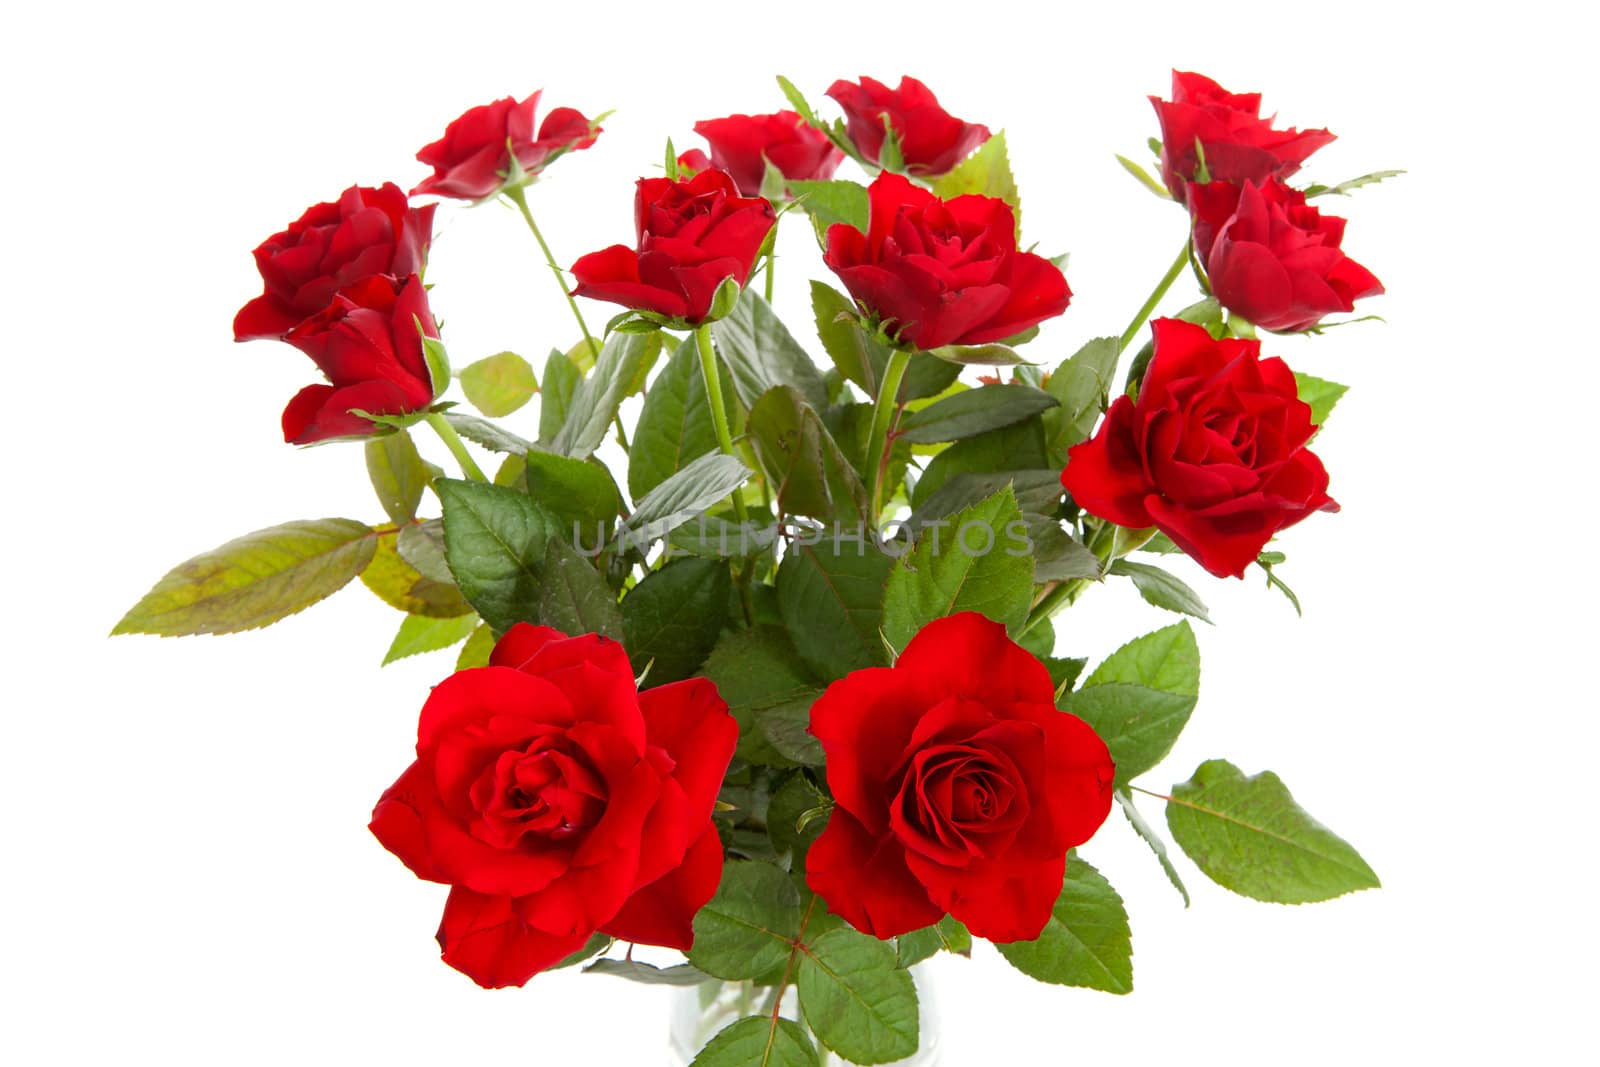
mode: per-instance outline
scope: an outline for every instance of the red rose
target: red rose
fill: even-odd
[[[885,120],[894,128],[906,171],[919,176],[938,176],[949,172],[974,149],[989,139],[990,131],[983,125],[966,123],[943,110],[932,91],[916,79],[905,75],[896,89],[863,75],[857,83],[838,79],[826,92],[845,110],[847,136],[866,159],[877,163],[886,134]]]
[[[737,725],[711,682],[698,678],[638,692],[626,653],[618,642],[592,634],[572,637],[522,622],[500,639],[488,667],[460,671],[434,688],[420,714],[416,760],[377,803],[371,831],[419,877],[452,885],[438,936],[444,961],[488,988],[520,984],[579,949],[597,930],[627,941],[688,949],[693,939],[692,916],[716,891],[724,859],[711,814],[737,739]]]
[[[1214,340],[1204,327],[1172,319],[1154,321],[1154,350],[1136,400],[1122,395],[1112,404],[1095,437],[1071,448],[1061,481],[1076,503],[1089,513],[1127,528],[1157,527],[1213,575],[1241,577],[1273,535],[1319,510],[1338,510],[1327,493],[1328,476],[1320,460],[1304,447],[1313,432],[1309,406],[1298,398],[1294,375],[1280,358],[1261,359],[1258,340]]]
[[[404,193],[391,182],[377,188],[352,186],[335,202],[314,205],[284,231],[266,239],[253,253],[265,292],[242,307],[234,321],[235,340],[280,339],[302,320],[326,307],[337,290],[373,274],[386,273],[402,277],[422,271],[430,239],[435,205],[411,208]]]
[[[1007,339],[1067,309],[1071,294],[1063,274],[1045,258],[1017,249],[1014,211],[1001,199],[968,194],[946,201],[895,174],[885,172],[869,186],[870,226],[866,235],[846,224],[836,224],[828,229],[825,263],[837,274],[856,301],[887,322],[903,341],[923,350],[954,344],[979,344]]]
[[[570,108],[556,108],[549,113],[535,135],[535,112],[541,94],[538,90],[519,103],[510,96],[469,110],[448,125],[443,138],[421,149],[415,158],[434,168],[434,174],[412,189],[412,195],[430,194],[474,201],[494,194],[511,178],[511,157],[530,179],[537,176],[552,160],[565,152],[590,148],[600,131],[582,113]]]
[[[1173,71],[1171,102],[1151,97],[1162,130],[1162,168],[1164,181],[1174,197],[1183,201],[1187,183],[1195,179],[1199,163],[1195,142],[1201,145],[1210,179],[1235,183],[1291,176],[1314,151],[1336,139],[1328,130],[1274,130],[1272,117],[1260,118],[1260,94],[1231,94],[1204,75]]]
[[[1006,637],[1004,627],[968,611],[927,624],[891,667],[859,670],[832,684],[812,707],[810,730],[825,748],[827,781],[836,803],[823,833],[807,855],[807,883],[835,912],[863,931],[884,939],[930,925],[949,913],[979,935],[999,943],[1037,938],[1062,888],[1066,851],[1088,840],[1108,816],[1115,770],[1106,746],[1085,722],[1056,708],[1050,675],[1039,661]]]
[[[325,309],[301,322],[284,339],[314,360],[331,384],[308,385],[291,400],[281,418],[286,442],[306,445],[331,438],[371,435],[378,427],[352,410],[389,415],[407,414],[429,407],[435,395],[423,350],[422,335],[437,338],[437,327],[428,305],[427,292],[416,274],[403,279],[381,274],[368,277],[339,291]]]
[[[679,154],[676,159],[676,164],[679,170],[680,177],[685,179],[690,178],[703,171],[713,169],[711,161],[705,152],[698,148],[691,148]]]
[[[1353,311],[1355,300],[1384,292],[1378,279],[1340,250],[1346,221],[1307,205],[1305,195],[1275,180],[1263,184],[1214,182],[1204,185],[1190,183],[1188,190],[1196,252],[1206,265],[1213,291],[1221,304],[1259,326],[1278,331],[1300,331],[1314,326],[1327,314]]]
[[[774,114],[756,115],[738,115],[698,122],[693,129],[711,145],[710,165],[731,174],[743,196],[760,196],[768,160],[790,181],[826,180],[832,177],[844,155],[823,133],[804,122],[795,111],[782,111]]]
[[[638,179],[635,203],[637,250],[618,244],[583,257],[570,268],[578,283],[572,294],[608,301],[695,325],[705,320],[719,285],[730,276],[743,287],[776,217],[772,205],[763,198],[741,198],[731,176],[713,168],[684,179],[654,178]]]

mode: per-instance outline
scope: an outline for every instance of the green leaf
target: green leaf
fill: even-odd
[[[1078,578],[1097,580],[1101,577],[1100,560],[1093,552],[1066,532],[1059,520],[1025,512],[1023,518],[1033,543],[1034,577],[1035,582],[1066,581]]]
[[[848,527],[863,521],[869,510],[866,491],[854,469],[813,408],[792,387],[780,386],[767,391],[751,408],[747,426],[759,460],[776,492],[780,512],[836,521]]]
[[[584,376],[576,364],[559,350],[553,349],[545,362],[539,417],[539,439],[543,442],[551,442],[561,430],[574,394]]]
[[[1151,176],[1142,166],[1119,154],[1114,156],[1124,169],[1155,195],[1164,200],[1172,200],[1171,194],[1164,185]]]
[[[1015,968],[1038,980],[1053,984],[1084,987],[1119,994],[1129,993],[1133,988],[1131,934],[1122,899],[1100,873],[1085,861],[1069,855],[1062,893],[1054,906],[1051,918],[1037,940],[996,945],[1000,952]]]
[[[1294,374],[1299,399],[1311,407],[1311,423],[1319,427],[1323,425],[1336,404],[1348,390],[1347,386],[1299,373]]]
[[[1128,642],[1100,664],[1082,686],[1067,699],[1064,709],[1085,720],[1106,743],[1116,764],[1116,783],[1120,786],[1155,766],[1170,750],[1194,709],[1199,691],[1199,651],[1190,624],[1181,622]]]
[[[1056,690],[1058,707],[1062,705],[1066,696],[1087,664],[1087,658],[1074,658],[1040,657],[1050,673],[1052,682]]]
[[[779,74],[776,78],[781,91],[791,106],[808,125],[817,126],[819,121],[814,111],[802,92],[789,79]]]
[[[582,972],[615,976],[643,984],[675,986],[696,986],[711,980],[709,976],[689,964],[681,964],[663,968],[637,961],[601,958],[585,967]]]
[[[993,475],[998,472],[1038,471],[1052,466],[1046,453],[1044,429],[1040,417],[1033,417],[1005,427],[959,441],[935,455],[912,491],[912,507],[920,512],[937,491],[956,476],[963,474]],[[1056,472],[1059,487],[1059,465]]]
[[[1193,589],[1169,572],[1153,565],[1118,559],[1109,567],[1109,573],[1130,577],[1145,601],[1157,607],[1194,617],[1210,624],[1208,609]]]
[[[937,924],[901,935],[895,938],[897,965],[903,968],[908,968],[933,956],[944,947],[944,939]]]
[[[1306,198],[1312,198],[1325,195],[1347,195],[1355,189],[1380,182],[1407,173],[1403,170],[1380,170],[1330,186],[1315,184],[1308,186],[1304,191]]]
[[[365,458],[370,481],[384,510],[395,523],[406,523],[415,517],[423,492],[429,481],[429,473],[409,433],[403,430],[367,440],[365,447]]]
[[[1151,849],[1170,882],[1182,897],[1186,908],[1190,906],[1190,898],[1187,890],[1169,856],[1165,841],[1154,828],[1148,824],[1136,807],[1130,793],[1125,789],[1116,789],[1114,796],[1128,821],[1136,833]]]
[[[383,665],[414,655],[444,649],[467,639],[479,624],[478,616],[470,614],[443,619],[411,614],[404,619],[383,660]]]
[[[400,557],[421,575],[441,584],[453,584],[454,580],[448,569],[444,554],[443,525],[441,519],[430,519],[409,524],[401,528],[396,537],[396,549]]]
[[[421,339],[425,363],[429,373],[432,387],[432,397],[436,400],[447,390],[451,377],[451,370],[446,347],[440,339],[422,334]],[[422,330],[421,321],[413,317],[420,335]]]
[[[1027,362],[1012,348],[1004,344],[993,343],[980,345],[949,345],[927,350],[928,354],[953,364],[987,366],[1013,366]]]
[[[469,614],[472,609],[452,580],[438,581],[423,574],[399,555],[398,538],[382,537],[379,541],[372,559],[362,572],[361,582],[387,604],[405,613],[436,618],[453,618]]]
[[[756,718],[757,728],[762,738],[780,755],[792,763],[820,768],[825,762],[825,757],[819,741],[808,732],[810,720],[810,704],[803,701],[792,701],[758,712]]]
[[[494,631],[486,624],[479,624],[468,638],[457,658],[456,670],[464,670],[488,665],[489,659],[496,642]]]
[[[467,401],[491,419],[509,415],[526,404],[538,390],[538,384],[534,369],[525,359],[513,352],[503,351],[468,365],[459,372],[459,379]]]
[[[550,969],[558,969],[573,966],[607,950],[612,944],[614,939],[607,935],[595,932],[584,946],[556,964]]]
[[[937,490],[922,497],[911,523],[919,527],[935,519],[948,516],[994,495],[1007,486],[1011,486],[1019,507],[1024,514],[1045,515],[1056,511],[1063,495],[1059,469],[1024,470],[987,472],[977,471],[949,476]]]
[[[703,1048],[691,1063],[689,1067],[818,1067],[819,1061],[815,1050],[804,1029],[792,1020],[763,1015],[745,1018],[723,1029]]]
[[[1017,533],[1027,533],[1010,486],[988,499],[955,515],[943,539],[923,538],[914,550],[896,562],[884,590],[883,637],[896,649],[903,649],[928,622],[963,611],[976,611],[1009,627],[1018,627],[1026,619],[1033,594],[1033,561]]]
[[[1302,810],[1278,776],[1269,771],[1248,777],[1226,760],[1210,760],[1201,764],[1189,781],[1174,786],[1166,808],[1168,826],[1177,843],[1205,874],[1222,887],[1256,900],[1281,903],[1320,902],[1357,890],[1380,887],[1379,879],[1353,847]]]
[[[757,293],[747,289],[731,314],[713,325],[713,334],[721,361],[728,371],[740,403],[747,409],[753,407],[762,394],[777,386],[794,386],[811,407],[821,411],[827,406],[826,389],[820,373],[807,353],[797,343],[769,304]]]
[[[559,521],[525,494],[497,486],[452,479],[437,479],[434,486],[443,504],[446,560],[464,596],[492,628],[501,633],[520,621],[530,621],[538,617],[541,572],[548,539],[561,536]]]
[[[595,458],[579,459],[535,450],[527,453],[525,478],[530,496],[561,522],[564,536],[574,545],[596,550],[604,543],[622,508],[620,492],[606,467]]]
[[[1059,466],[1065,462],[1068,448],[1088,438],[1100,416],[1108,404],[1119,354],[1119,338],[1092,339],[1053,372],[1046,384],[1046,390],[1060,402],[1060,408],[1043,414],[1049,456],[1053,465]]]
[[[117,624],[111,634],[145,633],[166,636],[232,633],[267,626],[332,595],[358,575],[371,561],[379,540],[371,528],[352,519],[300,520],[254,532],[180,564],[161,579]]]
[[[634,433],[632,449],[629,456],[628,485],[631,498],[637,501],[693,459],[717,451],[718,443],[693,337],[680,343],[646,394]],[[719,364],[719,373],[723,378],[725,404],[732,397],[731,383]],[[730,403],[728,412],[731,425],[733,415]]]
[[[1002,384],[961,391],[912,413],[902,420],[898,433],[899,439],[913,443],[928,443],[952,441],[970,437],[1016,423],[1058,405],[1057,398],[1030,386]]]
[[[966,926],[954,917],[948,915],[937,924],[946,951],[969,958],[972,951],[972,937]]]
[[[580,382],[573,391],[561,426],[550,441],[551,451],[581,459],[592,453],[604,440],[622,399],[633,390],[659,354],[662,344],[661,333],[657,331],[643,334],[615,333],[606,340],[589,376]]]
[[[726,562],[684,557],[648,574],[623,598],[621,610],[623,639],[636,674],[650,667],[646,683],[652,686],[686,679],[702,665],[716,644],[727,615],[733,583]]]
[[[790,192],[800,200],[799,206],[811,217],[819,238],[823,237],[828,227],[841,223],[866,233],[869,220],[869,201],[866,188],[856,182],[845,180],[795,181],[789,183]]]
[[[739,757],[750,762],[784,766],[795,762],[781,755],[757,728],[758,719],[774,714],[793,714],[796,709],[807,711],[823,689],[804,662],[784,629],[767,624],[749,629],[724,633],[704,664],[701,673],[714,682],[740,727]]]
[[[897,965],[896,950],[887,943],[842,925],[814,939],[801,955],[797,985],[804,1016],[819,1041],[849,1061],[859,1064],[888,1063],[910,1057],[918,1049],[918,999],[911,976]]]
[[[933,193],[946,200],[962,195],[972,194],[1001,199],[1012,207],[1016,219],[1015,232],[1020,237],[1021,229],[1021,212],[1020,199],[1008,156],[1005,130],[994,134],[973,153],[949,172],[933,182]]]
[[[674,526],[708,509],[744,484],[751,472],[738,459],[719,453],[706,454],[694,460],[656,486],[638,502],[633,512],[623,524],[623,529],[629,531],[643,531],[658,524]]]
[[[693,923],[694,942],[688,953],[689,962],[708,975],[732,981],[752,979],[781,965],[789,958],[793,939],[799,935],[802,920],[799,891],[786,872],[771,864],[751,861],[726,862],[719,887],[715,896],[694,915]]]
[[[533,443],[490,422],[472,415],[452,411],[445,414],[445,419],[461,436],[495,452],[521,455],[533,449]]]
[[[773,793],[767,810],[766,823],[773,848],[780,855],[791,854],[791,871],[803,871],[805,854],[824,828],[825,820],[818,817],[801,822],[807,815],[828,803],[828,799],[804,773],[794,773]]]
[[[822,679],[829,682],[859,668],[884,664],[885,654],[879,633],[885,582],[895,561],[871,543],[823,536],[815,545],[794,541],[779,568],[776,579],[779,608],[795,649],[803,661]]]
[[[858,323],[859,312],[850,298],[821,282],[813,281],[811,285],[813,313],[820,340],[841,375],[858,386],[868,397],[875,397],[890,355],[889,349]],[[908,366],[901,388],[902,398],[909,401],[938,395],[946,390],[958,377],[961,367],[943,360],[914,358]]]
[[[549,537],[547,541],[542,568],[538,610],[540,623],[570,635],[593,633],[621,641],[623,632],[623,620],[614,593],[592,561],[580,555],[562,537]]]

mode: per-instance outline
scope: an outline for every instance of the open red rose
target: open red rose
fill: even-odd
[[[386,273],[402,277],[422,271],[431,236],[434,205],[411,208],[404,193],[391,182],[377,188],[351,186],[334,202],[315,204],[285,230],[270,237],[253,251],[265,291],[242,307],[234,321],[235,340],[280,339],[298,323],[326,307],[337,290],[374,274]]]
[[[299,323],[284,339],[310,357],[332,384],[308,385],[291,400],[282,416],[283,435],[288,443],[308,444],[332,438],[372,435],[378,426],[351,411],[360,410],[371,414],[400,415],[427,409],[435,395],[423,349],[422,336],[437,337],[437,326],[429,308],[426,290],[416,275],[401,279],[380,273],[339,290],[325,309]]]
[[[901,176],[885,172],[869,186],[869,230],[865,234],[842,222],[828,228],[825,260],[858,303],[887,322],[902,341],[924,350],[952,344],[978,344],[1004,340],[1064,311],[1072,296],[1062,272],[1043,257],[1017,249],[1014,211],[1001,199],[968,194],[945,201]]]
[[[687,950],[693,941],[692,915],[716,892],[724,854],[710,815],[737,742],[737,726],[711,681],[692,679],[639,692],[622,645],[599,635],[568,636],[522,622],[506,632],[487,667],[460,671],[434,688],[420,714],[416,760],[383,795],[373,813],[371,831],[419,877],[452,885],[438,936],[444,961],[488,988],[520,984],[578,950],[597,930],[620,939]]]
[[[1328,130],[1274,130],[1272,117],[1260,118],[1260,93],[1233,94],[1203,75],[1173,70],[1171,102],[1150,96],[1160,123],[1163,147],[1161,155],[1163,178],[1172,195],[1181,202],[1189,182],[1195,180],[1199,165],[1198,140],[1210,179],[1237,183],[1292,176],[1314,151],[1336,139]]]
[[[774,114],[732,116],[697,122],[693,129],[710,143],[710,166],[730,173],[743,196],[760,196],[768,160],[790,181],[829,180],[844,156],[823,133],[806,123],[795,111],[782,111]]]
[[[931,177],[947,173],[991,136],[987,126],[967,123],[942,109],[931,89],[916,79],[905,75],[895,89],[864,75],[855,83],[840,79],[826,91],[845,111],[847,136],[865,158],[878,163],[886,133],[885,121],[894,129],[907,173]]]
[[[1295,376],[1280,358],[1261,359],[1259,340],[1214,340],[1205,328],[1171,318],[1154,321],[1154,351],[1135,400],[1125,395],[1115,399],[1095,436],[1071,449],[1061,481],[1079,508],[1126,528],[1157,527],[1213,575],[1241,577],[1273,535],[1318,511],[1339,509],[1327,492],[1329,478],[1320,460],[1304,446],[1314,431],[1309,406],[1298,398]]]
[[[509,96],[469,110],[449,124],[442,138],[418,151],[416,159],[434,168],[434,174],[412,189],[412,195],[429,194],[461,199],[477,200],[495,194],[510,177],[512,156],[525,175],[533,179],[558,155],[592,146],[601,130],[575,108],[552,109],[535,133],[536,108],[542,92],[536,91],[520,102]]]
[[[807,884],[839,915],[863,931],[884,939],[936,923],[948,912],[976,934],[997,942],[1032,940],[1042,932],[1062,887],[1066,852],[1093,836],[1111,809],[1114,768],[1106,746],[1085,722],[1056,708],[1050,675],[1037,659],[1007,638],[1003,626],[968,612],[929,622],[908,645],[893,667],[858,670],[833,683],[812,707],[810,729],[826,751],[827,781],[836,803],[825,829],[807,855]]]
[[[1384,292],[1378,278],[1340,250],[1346,219],[1324,215],[1306,203],[1305,195],[1273,179],[1262,184],[1213,182],[1188,186],[1196,253],[1205,264],[1215,296],[1223,306],[1261,327],[1279,331],[1300,331],[1316,326],[1327,314],[1353,311],[1355,300]]]
[[[777,215],[765,198],[741,198],[731,176],[712,168],[683,179],[649,178],[638,179],[635,206],[637,248],[618,244],[582,257],[570,269],[577,281],[573,294],[607,301],[695,325],[707,319],[717,288],[730,277],[743,287]]]

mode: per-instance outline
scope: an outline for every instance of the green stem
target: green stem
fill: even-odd
[[[908,350],[896,348],[891,351],[875,403],[868,441],[869,450],[866,459],[871,471],[871,520],[875,523],[881,510],[883,485],[889,463],[890,448],[889,435],[899,405],[898,400],[901,384],[913,354]]]
[[[592,358],[598,355],[599,349],[583,318],[573,295],[567,290],[564,274],[529,210],[526,200],[524,190],[521,186],[510,186],[503,191],[505,196],[518,208],[527,226],[537,242],[556,281],[588,346]]]
[[[763,284],[764,288],[764,298],[769,304],[773,301],[774,292],[775,249],[768,254],[765,275]]]
[[[718,442],[723,455],[736,456],[728,423],[726,409],[722,394],[719,371],[711,337],[711,328],[709,324],[701,324],[695,330],[695,338],[708,401]],[[737,520],[742,527],[747,521],[747,512],[740,490],[736,489],[731,496]]]
[[[490,481],[472,458],[458,434],[441,412],[428,412],[423,419],[437,434],[455,458],[463,473],[468,479],[486,483]]]
[[[1094,583],[1094,579],[1078,578],[1054,583],[1033,606],[1018,635],[1024,634],[1039,624],[1075,602],[1082,593]],[[1108,522],[1097,526],[1087,539],[1086,547],[1101,560],[1102,574],[1109,565],[1116,546],[1116,526]],[[1102,556],[1101,547],[1107,548]],[[1110,544],[1104,544],[1109,537]]]
[[[1118,352],[1124,351],[1138,333],[1177,278],[1190,263],[1190,241],[1186,239],[1180,253],[1120,338]]]

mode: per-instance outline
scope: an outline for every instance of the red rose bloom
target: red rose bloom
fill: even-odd
[[[391,182],[377,188],[352,186],[335,202],[314,205],[284,231],[270,237],[253,251],[257,267],[264,282],[264,293],[241,308],[234,321],[235,340],[280,339],[301,321],[326,307],[337,290],[373,274],[386,273],[402,277],[422,271],[430,239],[435,205],[411,208],[404,193]]]
[[[339,291],[328,306],[291,330],[285,340],[312,358],[331,384],[308,385],[291,400],[281,418],[286,442],[305,445],[332,438],[372,435],[378,429],[371,421],[351,413],[354,408],[373,414],[400,415],[428,408],[435,396],[422,345],[422,336],[438,337],[437,327],[428,305],[427,292],[416,274],[402,280],[388,275],[373,275]]]
[[[983,125],[967,123],[945,112],[930,89],[915,78],[904,76],[896,89],[863,75],[857,83],[838,79],[826,92],[845,111],[847,136],[866,159],[878,163],[886,133],[885,120],[894,128],[907,173],[923,176],[938,176],[949,172],[979,145],[990,138],[990,131]]]
[[[1114,400],[1095,437],[1071,448],[1061,481],[1079,507],[1094,515],[1127,528],[1157,527],[1213,575],[1241,577],[1273,535],[1319,510],[1335,511],[1339,507],[1327,494],[1328,476],[1320,460],[1304,446],[1314,431],[1309,406],[1299,399],[1294,375],[1280,358],[1261,359],[1258,340],[1214,340],[1205,328],[1170,318],[1154,321],[1154,352],[1135,400],[1125,395]]]
[[[945,201],[896,174],[882,173],[869,188],[869,228],[866,235],[844,223],[828,229],[825,263],[837,274],[854,299],[899,332],[899,339],[923,350],[954,344],[979,344],[1006,339],[1066,310],[1071,294],[1062,272],[1042,256],[1017,250],[1014,211],[1001,199],[968,194]]]
[[[654,178],[638,179],[635,203],[637,249],[618,244],[583,257],[570,268],[578,283],[572,294],[608,301],[695,325],[706,320],[717,288],[730,276],[743,287],[776,217],[772,204],[761,198],[741,198],[731,176],[713,168],[684,179]]]
[[[1274,130],[1272,117],[1260,118],[1260,94],[1232,94],[1201,74],[1173,71],[1171,102],[1151,97],[1162,130],[1162,172],[1166,185],[1176,199],[1183,201],[1187,183],[1195,179],[1199,163],[1195,142],[1200,142],[1210,179],[1239,183],[1293,175],[1313,152],[1336,138],[1326,130]]]
[[[434,168],[434,174],[412,189],[412,195],[429,194],[474,201],[496,193],[510,176],[512,155],[526,176],[535,177],[554,159],[565,152],[590,148],[600,131],[578,110],[560,107],[551,111],[535,134],[535,112],[541,94],[538,90],[519,103],[511,96],[471,109],[449,124],[442,138],[418,151],[416,159]]]
[[[1327,314],[1353,311],[1355,300],[1384,292],[1380,280],[1340,250],[1346,221],[1307,205],[1305,195],[1273,179],[1261,185],[1246,181],[1242,186],[1221,182],[1188,186],[1196,253],[1205,262],[1214,294],[1221,304],[1259,326],[1278,331],[1300,331],[1314,326]]]
[[[724,859],[711,814],[737,739],[737,725],[711,682],[696,678],[639,692],[625,651],[616,641],[592,634],[570,637],[522,622],[511,629],[496,647],[488,667],[460,671],[434,688],[420,714],[416,760],[377,803],[370,829],[420,878],[452,885],[438,936],[444,961],[488,988],[520,984],[576,951],[597,931],[625,940],[688,950],[693,939],[692,916],[716,891]]]
[[[1111,809],[1114,767],[1105,744],[1084,721],[1056,709],[1050,675],[1039,661],[1006,637],[1004,628],[971,611],[931,622],[912,640],[893,667],[861,669],[832,684],[812,707],[810,730],[825,748],[827,781],[836,803],[823,833],[807,854],[807,883],[839,917],[882,939],[927,926],[949,913],[980,936],[999,942],[1031,940],[1039,936],[1062,889],[1066,851],[1091,838]]]
[[[782,111],[774,114],[756,115],[738,115],[698,122],[693,129],[711,145],[710,166],[730,173],[743,196],[760,196],[768,160],[790,181],[825,180],[831,178],[844,154],[821,132],[807,124],[795,111]]]

